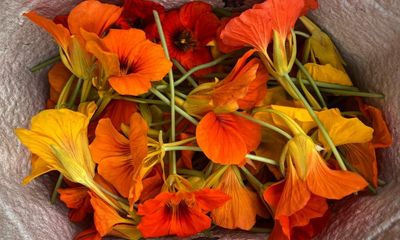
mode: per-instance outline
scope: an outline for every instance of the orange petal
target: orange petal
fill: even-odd
[[[374,145],[370,142],[371,143],[355,144],[347,144],[340,147],[343,151],[345,155],[348,162],[354,167],[355,167],[360,174],[362,176],[376,188],[378,184],[378,175],[377,162],[375,150]]]
[[[57,103],[60,94],[65,85],[72,74],[62,63],[57,63],[52,67],[48,73],[48,78],[50,86],[50,95],[49,100],[55,104]],[[73,85],[72,88],[74,88]]]
[[[336,170],[332,170],[322,161],[324,161],[316,151],[315,153],[311,154],[309,164],[308,174],[306,178],[307,185],[311,192],[312,192],[316,195],[329,199],[340,199],[355,192],[359,191],[365,188],[368,184],[362,177],[357,174],[347,171]]]
[[[213,189],[204,189],[194,192],[194,197],[195,195],[196,202],[201,209],[206,212],[213,210],[220,207],[230,200],[231,198],[223,192],[219,190]]]
[[[81,232],[73,238],[75,239],[73,240],[101,240],[102,238],[98,232],[97,231],[95,227],[93,227],[88,229],[87,229]]]
[[[245,110],[249,110],[260,104],[265,97],[267,92],[267,90],[268,72],[261,62],[258,60],[259,67],[258,67],[256,75],[256,78],[249,84],[247,94],[242,98],[238,100],[239,108]]]
[[[46,31],[50,33],[60,47],[66,51],[67,51],[69,43],[70,43],[70,32],[61,24],[55,24],[53,21],[39,15],[35,12],[31,12],[25,13],[24,16],[28,17],[31,21],[45,29]]]
[[[81,35],[80,30],[81,28],[88,32],[91,32],[101,36],[107,28],[117,20],[122,12],[122,8],[109,4],[104,4],[99,1],[84,1],[76,6],[70,13],[68,17],[68,23],[70,31],[74,35]]]
[[[238,164],[242,163],[246,154],[254,149],[258,146],[260,139],[260,130],[259,126],[244,119],[231,114],[221,114],[217,115],[212,112],[210,112],[204,116],[197,127],[196,132],[197,142],[204,152],[206,156],[216,163],[225,164]]]
[[[93,207],[94,211],[94,222],[97,230],[102,237],[110,233],[115,225],[120,224],[126,223],[127,224],[132,224],[132,221],[122,218],[115,209],[106,203],[96,195],[95,194],[90,192],[91,199],[90,201]]]
[[[363,113],[366,117],[370,119],[373,130],[374,128],[372,143],[373,143],[375,148],[385,148],[391,146],[393,142],[392,136],[384,118],[381,110],[372,106],[365,104],[361,104],[360,108]]]
[[[291,29],[293,29],[294,25],[301,13],[304,8],[304,0],[270,0],[263,3],[254,5],[253,9],[264,10],[264,15],[270,15],[272,28],[279,33],[282,37],[286,38],[290,33]]]
[[[276,209],[275,218],[277,218],[280,216],[288,216],[292,215],[305,207],[311,196],[311,194],[307,187],[307,184],[298,177],[297,172],[291,162],[289,162],[287,168],[288,168],[287,173],[287,177],[285,181],[285,185],[278,205]]]
[[[245,186],[237,177],[232,168],[228,168],[221,178],[217,188],[232,198],[222,206],[212,211],[212,218],[215,224],[221,227],[229,229],[235,229],[237,228],[245,230],[250,230],[256,222],[256,216],[261,208],[263,208],[262,204],[259,199],[257,194]]]
[[[147,155],[148,151],[147,146],[148,140],[147,142],[147,137],[148,127],[146,122],[138,112],[132,114],[130,122],[130,131],[129,135],[130,147],[130,151],[132,154],[132,158],[133,162],[132,163],[135,168],[137,168],[142,164],[143,160]]]
[[[60,200],[64,202],[69,209],[70,207],[69,217],[72,222],[80,222],[84,220],[88,213],[90,213],[93,211],[92,207],[90,203],[90,198],[88,192],[88,188],[81,186],[83,187],[77,187],[61,189],[57,189],[60,194]]]
[[[112,184],[122,196],[127,197],[129,193],[130,184],[133,174],[134,166],[132,163],[132,158],[130,149],[129,140],[118,132],[113,126],[110,119],[103,119],[100,120],[96,129],[96,137],[90,146],[91,153],[94,161],[99,164],[98,169],[99,174]]]
[[[222,32],[220,36],[224,44],[234,47],[240,47],[251,46],[257,50],[266,53],[267,47],[271,40],[272,32],[271,18],[265,11],[258,9],[249,9],[244,12],[238,17],[236,17],[229,21],[225,28]]]
[[[132,114],[136,112],[137,110],[136,103],[124,100],[112,100],[108,105],[104,111],[103,119],[104,118],[110,118],[111,122],[112,122],[114,127],[119,131],[121,128],[121,124],[129,125]]]

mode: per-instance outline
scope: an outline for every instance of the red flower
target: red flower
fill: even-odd
[[[160,16],[161,19],[163,19],[165,11],[164,7],[160,4],[152,1],[144,0],[125,0],[124,2],[122,14],[116,23],[117,26],[123,29],[137,28],[144,29],[148,38],[151,39],[155,37],[155,33],[158,33],[156,28],[153,14],[153,10],[156,10]]]
[[[138,208],[138,214],[143,216],[138,226],[137,227],[145,238],[152,237],[158,237],[172,235],[176,235],[179,237],[184,237],[196,234],[207,229],[211,226],[211,218],[205,215],[210,211],[221,206],[231,198],[218,190],[204,189],[199,191],[191,192],[180,191],[175,193],[167,192],[160,193],[156,198],[147,201],[143,204],[140,204]]]
[[[179,61],[186,69],[190,69],[198,65],[212,61],[212,56],[207,44],[216,37],[217,29],[219,25],[219,19],[213,14],[211,5],[201,2],[191,2],[184,5],[178,10],[174,10],[167,13],[162,21],[168,47],[171,57]],[[197,75],[201,75],[209,73],[213,69],[209,68],[198,72]]]

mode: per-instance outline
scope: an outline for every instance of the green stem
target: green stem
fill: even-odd
[[[272,130],[280,134],[290,140],[291,138],[292,140],[292,136],[286,132],[279,128],[271,124],[265,122],[258,119],[256,119],[248,115],[244,114],[240,112],[233,112],[233,114],[240,116],[248,120],[258,124],[262,126]]]
[[[180,150],[195,151],[202,152],[202,149],[200,147],[190,146],[166,146],[162,149],[164,149],[164,151],[180,151]]]
[[[65,104],[69,95],[70,89],[75,78],[74,74],[73,76],[72,74],[63,88],[58,99],[57,103],[55,108],[58,109],[64,107]]]
[[[308,34],[301,31],[294,31],[296,35],[298,35],[306,38],[310,38],[312,36]]]
[[[199,177],[204,178],[204,174],[200,171],[188,169],[179,169],[177,170],[178,174],[183,174],[191,176],[195,176]]]
[[[337,149],[323,124],[319,119],[318,117],[304,97],[296,86],[293,82],[288,74],[287,73],[283,75],[283,76],[302,102],[304,106],[307,110],[313,119],[317,124],[320,130],[331,149],[336,158],[337,161],[342,170],[347,170],[347,169]]]
[[[189,121],[195,125],[198,125],[198,121],[191,116],[182,109],[177,106],[175,106],[175,108],[176,112],[177,112]],[[161,100],[168,105],[172,104],[171,103],[171,101],[160,92],[156,89],[154,88],[152,88],[149,90]]]
[[[233,55],[233,53],[229,53],[229,54],[222,55],[222,56],[210,62],[205,64],[199,65],[189,70],[189,71],[176,81],[175,82],[175,86],[177,86],[183,82],[188,77],[195,72],[200,70],[215,66],[216,65]]]
[[[253,186],[254,187],[259,191],[262,191],[263,189],[263,185],[257,178],[253,176],[247,168],[243,167],[241,167],[241,169],[246,176],[246,177]]]
[[[352,86],[339,85],[341,84],[327,83],[323,82],[315,81],[316,85],[321,88],[336,89],[346,90],[353,91],[358,91],[360,90],[356,87]],[[299,84],[299,80],[296,78],[291,78],[291,80],[297,84]],[[270,83],[272,81],[277,81],[276,79],[272,79],[268,82]],[[310,83],[308,82],[304,82],[305,85],[310,85]]]
[[[357,96],[371,98],[385,98],[385,95],[377,93],[360,92],[343,90],[329,89],[320,89],[321,92],[328,93],[335,95],[344,96]]]
[[[68,105],[72,107],[74,104],[77,97],[82,84],[83,79],[79,78],[74,90],[72,94],[69,99]]]
[[[155,122],[150,124],[150,127],[159,126],[172,122],[169,120],[164,120],[166,121]]]
[[[63,175],[60,173],[57,181],[51,196],[51,204],[55,204],[55,203],[57,199],[58,194],[58,190],[61,185],[63,181]]]
[[[56,62],[60,61],[60,55],[56,55],[56,56],[50,58],[32,67],[30,70],[32,73],[36,72]]]
[[[298,59],[295,59],[295,62],[296,64],[299,68],[305,75],[307,77],[308,81],[314,90],[321,103],[323,108],[327,108],[327,106],[323,97],[316,83],[316,82],[308,72],[303,65]]]
[[[138,98],[129,97],[117,95],[115,96],[113,96],[112,99],[120,100],[124,100],[137,103],[144,104],[149,104],[162,105],[166,105],[163,101],[150,99]]]
[[[88,79],[84,80],[81,93],[81,102],[86,102],[86,101],[88,97],[92,86],[92,82]]]
[[[187,73],[187,72],[184,68],[176,59],[172,59],[173,64],[174,64],[183,75]],[[187,76],[189,77],[187,78],[190,84],[195,88],[199,85],[197,83],[191,76]]]
[[[245,157],[249,159],[254,160],[260,162],[261,162],[272,165],[279,166],[279,163],[277,161],[267,158],[255,155],[249,154],[248,153]]]
[[[163,49],[167,59],[170,60],[170,56],[168,50],[168,49],[161,22],[157,11],[153,10],[153,13],[160,38]],[[175,142],[176,137],[175,132],[176,131],[175,126],[175,101],[173,100],[174,101],[170,101],[171,113],[171,125],[170,138],[172,142]],[[171,99],[175,99],[175,89],[173,73],[171,68],[168,73],[170,90]],[[170,159],[169,163],[170,169],[169,173],[173,175],[176,175],[177,171],[176,166],[176,155],[175,151],[172,151],[172,156]]]

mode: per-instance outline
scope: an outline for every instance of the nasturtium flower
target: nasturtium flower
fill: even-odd
[[[238,170],[235,174],[235,171],[232,166],[225,171],[215,189],[217,189],[231,197],[231,200],[228,201],[220,207],[211,211],[211,216],[215,224],[226,229],[236,229],[249,230],[256,224],[256,215],[264,216],[265,209],[257,194],[249,188],[245,186],[241,178],[237,174],[240,174]]]
[[[32,118],[31,123],[31,129],[16,129],[16,134],[22,143],[36,156],[32,164],[32,170],[31,174],[24,183],[26,183],[36,177],[54,170],[58,171],[65,177],[72,182],[79,183],[95,192],[106,201],[108,198],[99,188],[93,179],[95,175],[95,164],[92,159],[89,149],[87,134],[87,129],[90,117],[84,114],[66,109],[50,109],[41,112]]]
[[[285,215],[278,211],[277,209],[281,201],[285,201],[282,198],[282,194],[284,190],[285,182],[281,182],[268,187],[264,193],[264,198],[265,200],[271,208],[274,214],[275,224],[273,230],[268,238],[272,240],[279,239],[310,239],[322,230],[321,226],[326,222],[326,217],[329,213],[328,206],[326,199],[315,195],[311,195],[310,198],[305,205],[298,210],[289,215]]]
[[[153,10],[157,11],[159,15],[163,16],[165,11],[163,6],[159,3],[147,0],[124,0],[123,5],[123,10],[120,17],[116,22],[116,25],[122,29],[139,28],[143,29],[150,26],[152,24],[154,24]]]
[[[81,30],[101,36],[120,16],[122,9],[117,6],[109,4],[104,4],[98,1],[84,1],[71,10],[71,11],[68,17],[68,29],[61,24],[56,24],[51,20],[41,16],[34,12],[30,12],[23,14],[26,16],[32,21],[43,28],[50,33],[59,46],[61,58],[64,64],[73,74],[82,79],[89,80],[95,75],[92,70],[94,63],[92,57],[85,49],[85,42],[81,35]]]
[[[102,39],[97,39],[89,35],[85,35],[88,40],[88,49],[100,62],[105,63],[109,62],[117,66],[117,73],[113,69],[112,74],[108,74],[108,81],[112,88],[120,94],[125,95],[139,95],[147,92],[151,87],[151,82],[156,81],[160,81],[168,72],[172,68],[172,63],[167,59],[161,46],[146,39],[145,33],[142,30],[136,29],[123,30],[113,29]],[[110,64],[103,64],[107,72]]]
[[[148,200],[138,206],[138,214],[142,216],[140,223],[137,227],[145,238],[175,235],[179,237],[186,237],[203,231],[207,229],[211,226],[211,218],[205,215],[210,211],[223,205],[230,198],[219,190],[205,189],[196,191],[187,191],[181,190],[177,192],[162,192],[153,199]]]
[[[217,29],[219,25],[219,20],[212,10],[212,6],[210,4],[198,1],[185,3],[179,10],[173,10],[168,12],[162,20],[162,23],[164,31],[169,52],[171,56],[182,64],[185,69],[190,69],[198,65],[206,63],[213,60],[210,50],[207,44],[215,38]],[[210,73],[213,69],[209,68],[194,73],[198,76]]]

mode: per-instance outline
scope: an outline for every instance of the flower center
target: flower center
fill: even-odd
[[[176,46],[178,48],[183,51],[187,51],[195,47],[196,46],[196,42],[194,38],[193,40],[192,32],[188,31],[185,30],[179,33],[178,33],[174,39],[174,43]]]

